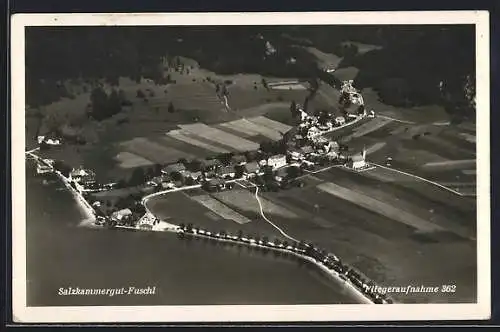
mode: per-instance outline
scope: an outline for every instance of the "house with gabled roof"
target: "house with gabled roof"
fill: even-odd
[[[176,172],[180,172],[179,173],[186,170],[186,168],[184,164],[180,163],[174,163],[176,164],[172,164],[168,165],[161,170],[162,173],[166,175],[169,175]]]
[[[249,176],[254,176],[260,173],[260,166],[257,162],[253,161],[244,165],[244,175]]]
[[[282,167],[286,165],[286,156],[282,154],[278,154],[270,157],[267,159],[267,165],[271,166],[274,170],[275,169]]]
[[[219,167],[216,171],[217,176],[223,178],[234,178],[236,172],[234,167],[232,166],[221,166],[223,167]]]

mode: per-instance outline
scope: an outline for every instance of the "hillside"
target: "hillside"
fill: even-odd
[[[386,33],[385,42],[383,48],[347,58],[341,63],[339,67],[358,67],[359,73],[355,79],[355,85],[359,88],[372,87],[377,91],[382,101],[391,105],[409,107],[433,104],[443,105],[451,115],[457,118],[475,118],[475,57],[474,28],[466,26],[453,26],[455,27],[401,28],[396,32]]]
[[[62,82],[78,79],[91,84],[96,80],[104,78],[111,83],[117,82],[119,77],[129,77],[139,82],[141,76],[158,81],[165,79],[164,64],[171,68],[177,67],[176,56],[182,56],[196,60],[202,68],[221,74],[256,73],[265,76],[330,79],[319,71],[315,58],[304,48],[312,46],[322,51],[344,57],[339,67],[354,67],[359,69],[355,83],[358,88],[370,87],[377,91],[382,101],[387,104],[406,107],[429,104],[444,105],[450,113],[460,117],[473,115],[475,106],[473,102],[475,95],[474,28],[470,26],[278,26],[267,27],[251,26],[213,27],[156,27],[29,27],[26,36],[26,64],[27,104],[33,107],[49,104],[63,97],[73,98]]]

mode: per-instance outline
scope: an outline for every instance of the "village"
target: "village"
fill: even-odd
[[[349,155],[346,153],[347,147],[334,140],[326,138],[324,135],[375,115],[373,111],[367,112],[361,95],[352,85],[352,81],[345,81],[342,86],[340,103],[344,105],[344,116],[335,116],[331,113],[325,112],[315,115],[308,114],[300,105],[295,105],[295,112],[300,124],[284,134],[279,142],[264,142],[257,151],[249,151],[242,153],[224,153],[203,161],[181,159],[176,163],[165,165],[146,174],[134,184],[143,187],[141,191],[125,195],[112,204],[96,198],[95,193],[128,188],[126,184],[116,182],[104,184],[97,183],[95,171],[83,168],[64,169],[57,161],[45,159],[45,164],[38,163],[38,173],[50,172],[52,168],[66,174],[72,187],[80,193],[93,208],[97,225],[114,227],[118,226],[135,227],[150,228],[160,221],[155,218],[144,218],[145,209],[141,202],[142,196],[197,185],[207,192],[214,192],[232,189],[237,181],[247,180],[262,191],[276,191],[304,185],[300,180],[302,174],[333,165],[345,167],[355,171],[365,170],[368,166],[365,151]],[[62,138],[49,136],[37,138],[41,148],[48,148],[62,144]]]

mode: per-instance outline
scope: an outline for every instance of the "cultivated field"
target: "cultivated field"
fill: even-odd
[[[354,133],[351,136],[354,138],[360,137],[370,133],[379,129],[390,123],[392,121],[391,119],[381,118],[376,118],[371,121],[355,129]]]
[[[292,101],[299,103],[303,103],[304,99],[308,95],[308,91],[302,87],[305,83],[288,87],[286,89],[279,85],[271,87],[268,89],[264,88],[260,81],[254,87],[244,87],[233,84],[228,87],[228,102],[230,109],[243,116],[249,116],[248,111],[252,111],[253,108],[264,104],[285,104],[289,106]],[[297,87],[301,87],[298,90]]]
[[[148,206],[154,214],[159,216],[162,219],[166,219],[175,224],[192,224],[213,231],[218,232],[223,230],[235,234],[241,230],[246,234],[258,236],[281,237],[279,233],[270,225],[261,218],[259,214],[251,212],[247,210],[240,210],[233,205],[227,204],[218,197],[212,195],[210,200],[212,205],[209,208],[198,202],[200,196],[206,195],[206,191],[198,190],[185,191],[170,193],[153,199],[148,202]],[[218,214],[221,210],[213,204],[214,200],[218,201],[232,211],[230,213],[232,218],[238,215],[237,220],[246,222],[242,223],[236,222],[230,218],[227,219]],[[210,209],[217,209],[217,213]],[[226,213],[230,211],[224,208]],[[204,201],[208,201],[205,197]]]
[[[256,116],[258,117],[248,118],[249,121],[260,126],[266,127],[279,132],[282,133],[289,131],[292,127],[290,126],[277,121],[275,121],[263,116]]]
[[[467,141],[471,143],[476,143],[476,135],[472,135],[468,133],[460,133],[461,136]]]
[[[202,137],[208,140],[213,141],[228,147],[235,151],[249,151],[256,150],[260,147],[257,143],[241,138],[237,136],[212,127],[199,123],[194,124],[184,125],[178,126],[183,130],[197,136]]]
[[[289,83],[287,84],[282,84],[270,85],[270,88],[274,90],[305,90],[308,88],[302,84],[298,83]]]
[[[233,132],[237,132],[245,134],[245,135],[254,136],[262,135],[272,140],[279,140],[282,136],[279,131],[273,129],[265,126],[259,125],[253,122],[248,119],[241,119],[233,121],[224,123],[220,125],[226,129],[232,130]]]
[[[366,105],[368,105],[370,109],[374,109],[377,114],[379,114],[392,117],[400,120],[421,123],[446,122],[449,121],[449,116],[445,111],[443,107],[435,105],[407,108],[398,107],[385,104],[379,100],[378,93],[371,88],[366,88],[361,91]]]
[[[203,195],[199,196],[194,196],[190,197],[205,207],[209,209],[224,219],[231,220],[239,224],[244,224],[252,221],[244,216],[238,213],[226,205],[208,195]]]
[[[335,76],[335,77],[342,81],[350,80],[354,80],[356,77],[359,71],[359,69],[355,67],[346,67],[344,68],[340,68],[336,70],[331,74]]]
[[[390,182],[375,179],[366,174],[380,169],[358,173],[345,171],[340,168],[333,168],[327,171],[306,177],[307,187],[272,193],[262,193],[264,197],[287,208],[299,216],[295,219],[270,218],[291,235],[315,243],[332,251],[382,285],[417,283],[447,284],[452,281],[461,289],[454,294],[417,294],[396,296],[397,300],[407,303],[416,302],[466,302],[475,300],[475,205],[473,200],[455,195],[431,185],[404,177],[399,178],[390,173],[386,174]]]
[[[385,147],[386,143],[384,142],[378,142],[366,148],[366,154],[369,155],[374,153],[378,151],[384,147]]]
[[[330,111],[336,111],[338,108],[338,103],[340,96],[340,92],[331,86],[325,83],[321,83],[315,96],[312,101],[312,105],[319,109],[324,108],[328,109]]]
[[[475,238],[475,204],[455,194],[417,179],[402,174],[378,167],[374,169],[359,173],[347,171],[341,168],[333,169],[317,175],[322,181],[327,181],[369,197],[368,201],[372,199],[378,200],[419,217],[463,238]],[[395,175],[401,175],[402,177],[393,177],[388,181],[372,176],[385,170]]]
[[[393,159],[397,164],[397,162],[413,164],[417,167],[426,163],[439,162],[444,162],[449,160],[437,154],[426,150],[406,149],[401,147],[397,150],[399,151],[393,155]]]
[[[427,170],[444,170],[442,171],[449,170],[462,169],[466,168],[469,169],[473,168],[472,169],[476,167],[476,161],[477,160],[474,159],[470,160],[451,160],[435,162],[428,162],[421,167]]]
[[[350,128],[340,133],[343,141],[348,143],[350,153],[356,153],[366,148],[368,156],[368,160],[377,164],[419,176],[442,184],[459,193],[466,195],[475,195],[475,175],[474,173],[476,149],[475,144],[470,142],[468,135],[463,135],[465,129],[445,123],[439,122],[422,124],[416,123],[407,123],[382,117],[376,117],[355,128]],[[387,169],[379,168],[378,169],[364,172],[368,175],[383,181],[399,181],[408,182],[411,177]]]
[[[398,208],[394,206],[357,192],[330,182],[328,182],[318,186],[318,188],[330,194],[345,200],[359,205],[362,207],[412,227],[421,232],[427,233],[428,232],[442,231],[443,229],[440,227],[414,215]]]
[[[315,56],[319,67],[325,70],[328,69],[335,69],[339,64],[342,60],[342,58],[332,53],[326,53],[321,51],[316,48],[312,47],[306,47],[305,49],[310,53]]]
[[[378,45],[368,44],[362,43],[360,42],[348,41],[342,43],[343,46],[348,45],[353,45],[357,46],[358,50],[358,53],[363,54],[369,52],[373,50],[377,50],[382,49],[382,46]]]
[[[163,164],[175,162],[181,158],[191,159],[195,157],[195,156],[179,150],[165,146],[161,145],[146,138],[140,137],[121,143],[120,145],[123,149],[134,154],[138,155],[155,163]]]
[[[187,131],[179,130],[172,130],[165,134],[172,138],[183,142],[187,144],[193,145],[210,151],[214,153],[229,153],[230,151],[229,149],[223,148],[210,143],[206,141],[203,141],[196,136],[191,133]]]
[[[103,79],[94,82],[88,81],[63,82],[76,97],[65,98],[39,109],[45,118],[42,122],[40,133],[44,134],[52,126],[67,127],[86,139],[87,145],[53,153],[63,160],[67,160],[73,166],[85,165],[99,171],[99,177],[112,178],[146,162],[142,158],[154,162],[169,162],[179,154],[168,148],[170,143],[175,150],[186,151],[188,155],[206,156],[224,152],[253,149],[264,138],[279,139],[277,131],[261,125],[257,127],[252,125],[250,130],[258,128],[258,134],[250,140],[245,140],[244,127],[238,127],[235,133],[229,126],[227,131],[232,137],[222,131],[210,131],[208,136],[197,136],[185,131],[171,133],[167,137],[166,132],[178,129],[178,124],[190,124],[198,122],[208,125],[215,125],[240,119],[265,115],[275,119],[283,117],[286,122],[290,117],[289,107],[292,100],[302,103],[307,93],[307,83],[295,83],[286,87],[282,82],[298,80],[288,78],[266,77],[254,74],[220,75],[200,68],[196,62],[186,58],[180,58],[186,69],[181,73],[171,69],[165,69],[164,76],[168,75],[176,83],[156,84],[151,80],[142,78],[139,82],[123,77],[118,78],[118,85],[113,87]],[[114,116],[99,122],[87,118],[86,112],[90,103],[90,92],[98,83],[108,94],[114,89],[119,90],[131,104],[123,107],[122,111]],[[34,138],[38,125],[34,114],[27,122],[27,148],[35,145]],[[227,110],[216,93],[216,84],[227,84],[231,111]],[[136,142],[134,138],[150,139],[160,146],[154,144],[144,149],[143,142]],[[273,87],[284,90],[266,89],[262,83],[263,79]],[[157,136],[166,136],[167,140],[151,139]],[[210,135],[225,137],[222,142]],[[171,103],[174,107],[174,111],[168,109]],[[33,114],[39,110],[29,109]],[[232,144],[227,146],[229,136]]]
[[[214,194],[214,197],[229,205],[234,206],[239,209],[245,211],[251,212],[256,214],[260,214],[260,209],[257,201],[253,193],[245,189],[234,189],[236,190],[226,191]],[[297,218],[297,215],[282,207],[268,200],[261,198],[261,202],[263,207],[264,214],[271,216],[269,217],[276,216],[287,218]]]
[[[152,165],[153,164],[151,161],[140,156],[129,152],[120,152],[116,157],[115,159],[119,162],[119,167],[124,168],[133,168]]]

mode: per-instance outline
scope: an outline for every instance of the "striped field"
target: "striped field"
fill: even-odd
[[[271,128],[254,123],[246,119],[237,120],[221,124],[220,126],[230,129],[234,131],[241,132],[248,135],[253,136],[261,135],[273,140],[278,140],[282,138],[280,132]]]
[[[124,142],[120,143],[121,147],[126,151],[130,152],[137,155],[154,162],[162,164],[171,163],[175,162],[181,158],[185,158],[190,159],[194,157],[193,155],[184,152],[170,147],[164,146],[152,141],[151,141],[146,138],[140,137]]]
[[[191,133],[197,136],[213,141],[231,148],[236,151],[250,151],[259,149],[259,144],[254,142],[223,131],[200,123],[195,124],[182,125],[178,126],[183,130]]]
[[[148,166],[153,164],[151,161],[140,156],[129,152],[123,152],[123,151],[119,153],[118,154],[115,158],[119,163],[119,167],[124,168],[132,168],[144,166]]]
[[[215,153],[229,153],[230,150],[215,146],[207,142],[198,139],[193,135],[187,131],[177,130],[173,130],[169,132],[168,131],[167,135],[175,139],[183,142],[189,144],[211,151]]]
[[[444,230],[439,225],[434,224],[394,206],[357,192],[330,182],[329,182],[318,185],[318,188],[323,191],[334,196],[338,197],[387,217],[391,219],[402,223],[412,227],[421,232],[431,232]]]
[[[249,121],[259,125],[267,127],[273,129],[282,133],[289,131],[292,127],[290,126],[277,121],[272,120],[263,116],[258,116],[256,117],[248,118]]]
[[[198,196],[192,196],[191,198],[202,205],[218,215],[224,219],[231,220],[239,224],[243,224],[251,222],[251,220],[235,211],[229,207],[208,195],[202,195]]]

